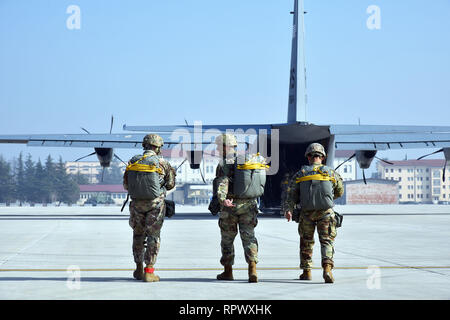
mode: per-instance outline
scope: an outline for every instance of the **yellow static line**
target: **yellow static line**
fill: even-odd
[[[378,268],[383,269],[450,269],[450,266],[377,266]],[[69,269],[0,269],[0,272],[42,272],[66,272],[69,270],[73,270],[73,268]],[[161,271],[219,271],[223,268],[155,268],[156,270]],[[89,268],[85,269],[80,269],[80,271],[88,272],[91,271],[134,271],[135,269],[108,268],[98,268],[92,269]],[[258,267],[257,270],[299,270],[299,267]],[[357,266],[352,267],[334,267],[335,270],[367,269],[370,267]],[[247,268],[234,268],[234,270],[247,270]],[[318,267],[314,267],[311,269],[323,269]]]

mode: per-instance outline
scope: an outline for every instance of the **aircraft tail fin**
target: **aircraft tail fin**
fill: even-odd
[[[295,0],[294,7],[294,11],[290,13],[293,14],[292,46],[291,53],[290,77],[289,86],[289,95],[288,108],[287,123],[293,123],[297,122],[297,84],[298,58],[299,28],[299,12],[301,17],[300,21],[301,25],[300,41],[301,39],[301,50],[305,50],[303,45],[304,41],[303,36],[304,22],[304,15],[303,0],[300,0],[300,9],[299,6],[299,0]],[[304,65],[303,66],[303,71],[305,72],[304,81],[303,93],[305,99],[301,101],[302,109],[303,109],[301,113],[302,121],[306,121],[306,73]],[[303,64],[304,64],[304,51],[302,55],[303,59]]]

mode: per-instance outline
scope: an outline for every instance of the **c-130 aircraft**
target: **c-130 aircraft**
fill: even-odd
[[[216,136],[222,133],[232,132],[236,135],[241,146],[260,152],[269,159],[271,168],[268,173],[264,195],[260,198],[260,209],[264,212],[279,212],[281,197],[281,182],[285,174],[291,174],[300,168],[306,161],[304,153],[308,145],[313,142],[321,143],[326,149],[328,166],[333,166],[334,154],[336,150],[354,150],[353,156],[362,170],[369,168],[378,151],[393,149],[429,148],[440,149],[432,153],[443,152],[447,163],[450,159],[450,126],[406,126],[384,125],[317,125],[303,121],[297,121],[297,94],[298,53],[299,41],[303,50],[303,25],[304,17],[303,0],[294,0],[293,24],[287,122],[274,124],[228,125],[204,125],[196,123],[192,125],[156,126],[123,126],[124,131],[137,132],[133,133],[111,134],[92,134],[88,132],[84,134],[8,135],[0,135],[0,143],[13,143],[44,147],[94,147],[94,152],[103,168],[109,167],[113,157],[117,157],[113,148],[142,148],[143,137],[148,133],[156,133],[163,137],[165,145],[177,152],[177,146],[181,147],[192,169],[198,169],[203,157],[213,150],[212,145]],[[302,97],[306,96],[306,88],[302,87]],[[302,31],[299,38],[299,25]]]

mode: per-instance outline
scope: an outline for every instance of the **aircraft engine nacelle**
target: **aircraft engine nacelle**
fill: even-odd
[[[198,169],[200,168],[200,164],[202,160],[203,152],[201,151],[194,151],[190,150],[192,151],[187,151],[188,153],[188,159],[190,166],[191,169]]]
[[[445,159],[447,162],[450,161],[450,148],[443,148],[443,152],[444,152]]]
[[[112,148],[94,148],[95,152],[95,153],[102,167],[109,167],[113,157],[114,156],[114,152]]]
[[[355,152],[356,160],[360,168],[363,169],[368,169],[376,155],[377,151],[375,150],[358,150]]]

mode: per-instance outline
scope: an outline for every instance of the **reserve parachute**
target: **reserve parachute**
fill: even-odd
[[[132,159],[126,169],[128,176],[128,192],[132,199],[141,200],[152,200],[160,196],[163,191],[160,185],[160,175],[163,172],[159,164],[159,158],[155,155],[151,156],[149,155],[145,155],[133,163]]]
[[[327,210],[333,207],[333,202],[334,196],[333,185],[336,181],[334,171],[329,167],[321,165],[310,165],[301,167],[300,173],[295,182],[301,184],[299,189],[300,197],[301,209],[309,211],[312,210]]]
[[[265,158],[258,153],[253,155],[243,155],[237,157],[233,177],[233,194],[235,198],[244,199],[249,199],[261,197],[264,192],[264,188],[266,180],[266,170],[269,166],[265,162]]]

